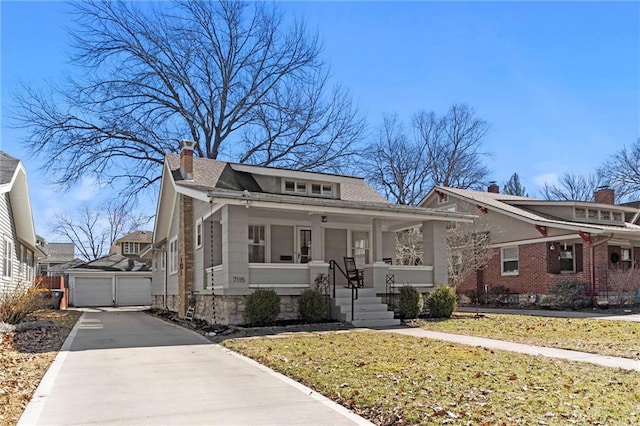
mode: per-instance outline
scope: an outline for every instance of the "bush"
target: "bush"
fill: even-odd
[[[444,286],[439,287],[429,294],[427,301],[429,309],[430,316],[437,318],[449,318],[455,310],[457,306],[457,296],[455,291],[452,287]]]
[[[324,318],[326,307],[325,298],[319,291],[310,289],[305,289],[301,294],[298,300],[299,316],[304,322],[316,322]]]
[[[414,287],[408,286],[404,286],[400,288],[399,297],[399,313],[401,318],[408,319],[415,319],[422,312],[424,305],[424,301],[422,296]]]
[[[560,308],[566,308],[575,309],[590,306],[591,302],[585,291],[585,284],[577,281],[567,281],[556,284],[548,291],[553,297],[553,303]]]
[[[46,289],[42,289],[32,285],[28,286],[20,286],[11,292],[4,293],[0,293],[0,323],[16,324],[22,321],[29,314],[37,310],[44,308],[47,304],[47,300],[42,297],[44,294],[50,292]]]
[[[260,325],[265,325],[274,322],[277,318],[280,312],[280,298],[273,289],[257,289],[248,297],[245,308],[245,322],[249,324]]]

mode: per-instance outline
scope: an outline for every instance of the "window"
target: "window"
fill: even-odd
[[[583,208],[575,208],[575,215],[574,213],[575,218],[582,218],[582,219],[586,218],[586,210]]]
[[[173,274],[177,273],[178,259],[178,242],[176,237],[170,241],[169,250],[169,274]]]
[[[560,251],[559,255],[560,261],[560,269],[561,273],[564,272],[575,272],[574,245],[569,245],[564,244],[560,246]]]
[[[611,220],[611,212],[609,211],[600,210],[600,220],[609,221]]]
[[[518,246],[514,247],[505,247],[501,248],[502,275],[518,275],[519,269]]]
[[[455,229],[457,226],[457,222],[453,221],[448,221],[446,225],[446,229]],[[454,205],[448,206],[443,208],[444,211],[452,212],[456,212],[457,211],[457,207],[454,203]]]
[[[588,218],[591,219],[598,219],[598,211],[596,210],[588,209]]]
[[[197,249],[202,247],[203,235],[202,233],[203,227],[202,219],[198,219],[196,222],[195,233],[195,239],[196,247]]]
[[[357,268],[361,269],[365,264],[369,263],[369,233],[366,231],[352,231],[352,256],[354,257]]]
[[[622,214],[619,212],[614,212],[612,213],[613,217],[613,221],[620,222],[622,222]]]
[[[27,276],[27,281],[30,282],[33,280],[34,276],[34,254],[32,250],[26,249],[26,254]]]
[[[26,249],[25,248],[21,243],[19,246],[19,254],[18,258],[19,262],[19,274],[23,274],[25,270],[25,265],[26,261],[25,256]]]
[[[12,267],[13,245],[11,240],[5,238],[4,243],[4,265],[3,272],[4,276],[8,277],[12,277]]]
[[[265,263],[265,227],[262,225],[249,225],[248,232],[248,249],[249,253],[248,255],[250,263]]]
[[[140,246],[138,242],[123,242],[122,244],[123,250],[123,254],[138,254],[140,250]]]
[[[301,181],[286,180],[284,183],[284,187],[283,192],[287,192],[292,193],[328,197],[333,197],[333,185],[324,183],[312,183]]]
[[[166,266],[166,252],[161,252],[160,254],[160,258],[161,270],[165,270]]]

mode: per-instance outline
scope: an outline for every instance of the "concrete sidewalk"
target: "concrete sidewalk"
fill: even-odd
[[[640,322],[640,314],[627,313],[623,314],[605,313],[601,311],[597,312],[579,311],[561,311],[553,310],[531,309],[499,308],[479,307],[474,307],[464,306],[456,309],[461,312],[475,313],[504,314],[524,315],[544,317],[569,318],[589,319],[610,320],[636,322]]]
[[[581,362],[586,362],[603,366],[631,370],[640,371],[640,360],[635,360],[594,354],[576,351],[551,348],[530,345],[486,338],[452,334],[426,330],[415,327],[403,327],[401,328],[391,328],[378,330],[383,332],[400,334],[412,336],[446,341],[461,344],[519,353],[524,354]]]
[[[212,343],[196,333],[167,323],[140,312],[114,311],[108,312],[85,312],[41,382],[18,425],[138,424],[209,425],[370,425],[372,424],[323,396],[267,368]]]

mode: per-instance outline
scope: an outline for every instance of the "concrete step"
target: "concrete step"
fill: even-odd
[[[381,304],[382,302],[381,297],[372,297],[361,295],[359,295],[358,299],[354,300],[355,304],[359,304],[363,305],[368,304]],[[335,305],[351,305],[351,296],[347,297],[337,297],[334,299]]]
[[[373,312],[363,311],[355,311],[354,316],[354,320],[366,320],[389,319],[393,319],[395,314],[391,311],[377,311]],[[347,312],[340,312],[340,321],[351,321],[351,311]]]
[[[372,288],[358,288],[358,297],[375,297],[377,294],[376,289]],[[351,298],[352,290],[348,288],[340,287],[336,287],[336,298]]]
[[[400,319],[370,319],[368,320],[354,320],[351,324],[355,327],[371,328],[382,327],[387,327],[400,325]]]
[[[387,305],[383,304],[368,304],[362,305],[357,303],[354,307],[355,312],[387,312],[388,310]],[[351,312],[351,304],[347,305],[332,305],[332,309],[338,309],[342,312]]]

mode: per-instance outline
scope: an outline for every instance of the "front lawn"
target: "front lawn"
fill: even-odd
[[[16,330],[8,333],[0,333],[0,425],[12,425],[16,423],[30,400],[41,379],[54,359],[67,336],[82,313],[75,311],[64,311],[40,310],[29,315],[24,322],[18,324]]]
[[[257,338],[228,340],[223,343],[226,347],[244,354],[314,389],[377,424],[429,424],[480,425],[509,424],[564,425],[568,424],[617,425],[640,424],[640,373],[498,351],[388,333],[351,331],[307,334],[277,338]]]
[[[477,336],[563,349],[567,349],[640,360],[640,323],[636,322],[617,321],[590,319],[579,319],[540,317],[521,315],[491,314],[477,314],[456,312],[454,318],[443,320],[422,320],[411,323],[425,329],[449,333]]]

